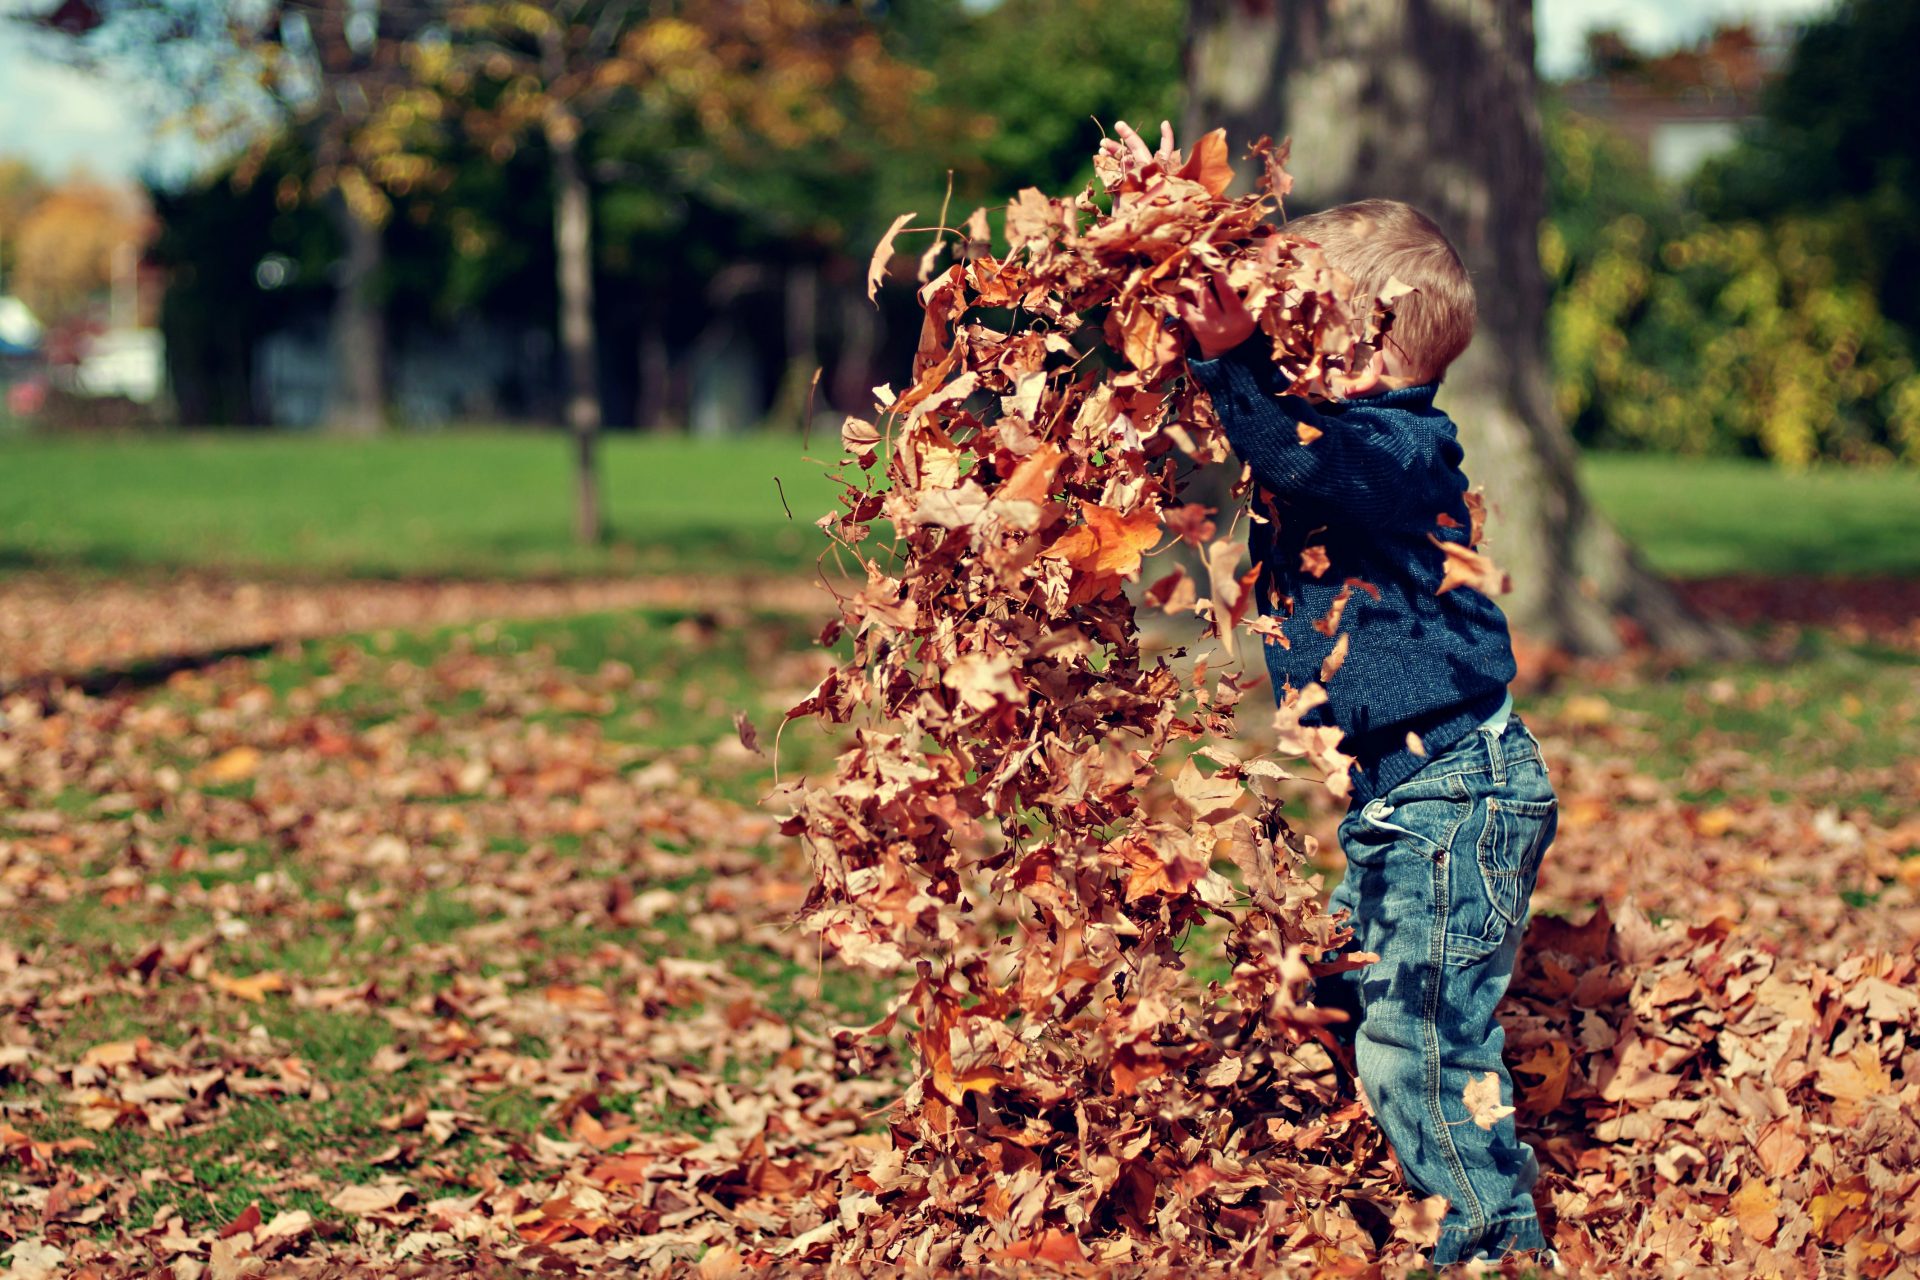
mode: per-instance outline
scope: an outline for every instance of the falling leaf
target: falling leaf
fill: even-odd
[[[1086,523],[1061,536],[1043,554],[1046,558],[1059,559],[1096,580],[1131,578],[1137,576],[1144,553],[1159,542],[1161,529],[1158,512],[1150,507],[1125,513],[1097,505],[1088,505],[1085,510]]]
[[[897,237],[912,219],[917,215],[913,212],[907,212],[895,218],[876,245],[869,262],[867,274],[867,295],[870,301],[876,301],[878,288],[885,277],[889,263],[895,251],[894,243]]]
[[[1478,1128],[1490,1130],[1501,1120],[1515,1113],[1515,1108],[1501,1103],[1500,1079],[1496,1072],[1490,1071],[1481,1076],[1469,1080],[1463,1089],[1463,1098],[1471,1120]]]
[[[1235,174],[1230,163],[1225,128],[1217,128],[1205,134],[1191,147],[1186,161],[1180,172],[1180,176],[1200,184],[1211,197],[1221,197],[1231,185]]]
[[[1444,559],[1443,579],[1437,593],[1442,594],[1461,586],[1470,587],[1488,596],[1502,594],[1510,589],[1510,580],[1487,556],[1470,547],[1429,535],[1429,540],[1442,551]]]

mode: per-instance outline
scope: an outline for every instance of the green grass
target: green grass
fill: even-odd
[[[1731,459],[1678,459],[1642,454],[1588,455],[1582,473],[1593,497],[1661,571],[1683,578],[1733,574],[1913,575],[1920,572],[1920,473],[1910,470],[1822,468],[1796,473],[1755,461]]]
[[[206,567],[281,574],[528,576],[592,573],[788,569],[810,565],[826,543],[810,522],[833,507],[833,487],[794,435],[755,435],[720,441],[612,435],[605,445],[605,494],[612,544],[588,551],[570,543],[569,445],[558,433],[457,432],[359,441],[282,434],[33,439],[0,442],[0,569],[40,566],[106,571]],[[1811,572],[1857,575],[1920,573],[1920,473],[1830,469],[1797,474],[1742,460],[1688,460],[1645,455],[1598,455],[1587,458],[1583,472],[1596,500],[1664,571],[1680,575]],[[837,440],[815,438],[814,458],[837,457]],[[790,520],[773,480],[778,475],[793,513]]]
[[[360,441],[296,435],[211,435],[25,440],[0,442],[0,568],[46,566],[118,571],[147,568],[220,567],[295,574],[414,575],[541,575],[686,569],[697,566],[789,568],[813,563],[825,541],[809,523],[833,504],[823,466],[807,461],[798,435],[744,437],[716,443],[680,437],[609,436],[604,451],[604,491],[611,546],[589,551],[570,542],[572,492],[567,439],[555,434],[462,432]],[[815,439],[815,456],[835,457],[838,441]],[[794,517],[785,511],[773,477],[779,476]]]
[[[1845,644],[1815,631],[1801,635],[1785,660],[1697,663],[1625,673],[1602,689],[1567,688],[1538,700],[1539,710],[1551,720],[1577,699],[1587,702],[1589,715],[1596,696],[1608,706],[1602,733],[1626,732],[1611,748],[1632,753],[1647,773],[1672,783],[1682,801],[1712,805],[1739,796],[1785,801],[1795,793],[1816,795],[1820,803],[1868,811],[1878,822],[1898,822],[1909,802],[1895,775],[1920,752],[1920,656],[1871,644]],[[1739,768],[1698,773],[1696,765],[1707,758],[1739,762]]]

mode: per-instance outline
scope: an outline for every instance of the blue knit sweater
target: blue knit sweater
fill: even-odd
[[[1337,641],[1316,629],[1345,585],[1355,579],[1337,631],[1350,635],[1347,659],[1326,683],[1328,702],[1306,716],[1307,723],[1343,729],[1343,749],[1354,755],[1353,804],[1364,803],[1417,773],[1426,761],[1408,747],[1408,733],[1416,734],[1429,758],[1449,748],[1500,709],[1515,670],[1506,620],[1492,599],[1466,586],[1439,595],[1445,556],[1430,538],[1466,545],[1471,525],[1455,425],[1432,404],[1436,383],[1323,405],[1279,395],[1279,375],[1257,338],[1216,360],[1193,360],[1189,366],[1210,395],[1232,446],[1269,498],[1255,508],[1270,519],[1253,524],[1250,537],[1261,611],[1278,617],[1289,645],[1267,642],[1266,657],[1276,694],[1313,682]],[[1297,427],[1304,422],[1323,434],[1301,444]]]

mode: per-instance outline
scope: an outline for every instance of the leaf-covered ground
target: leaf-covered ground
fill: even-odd
[[[862,1212],[843,1175],[870,1176],[890,1146],[883,1115],[897,1088],[896,1059],[861,1060],[838,1027],[870,1020],[892,994],[840,969],[786,923],[804,892],[805,868],[754,803],[773,771],[739,741],[732,718],[744,710],[771,749],[775,717],[819,677],[807,618],[735,608],[622,614],[306,641],[90,696],[29,681],[0,703],[0,1235],[17,1274],[244,1274],[411,1267],[633,1274],[696,1266],[702,1275],[783,1274],[815,1256]],[[1654,1276],[1703,1267],[1768,1274],[1897,1274],[1920,1249],[1912,1208],[1920,1149],[1920,1045],[1911,1044],[1920,918],[1920,654],[1895,642],[1779,632],[1762,661],[1677,671],[1645,661],[1567,670],[1522,703],[1554,762],[1566,816],[1536,902],[1535,937],[1508,1014],[1527,1136],[1544,1149],[1549,1220],[1579,1269]],[[817,766],[832,746],[797,724],[779,742],[783,771]],[[1364,1267],[1368,1241],[1349,1238],[1299,1273]],[[85,632],[59,609],[97,607],[81,592],[34,606],[48,627]],[[1334,815],[1303,793],[1301,822],[1325,835]],[[1365,1124],[1335,1102],[1331,1123]]]

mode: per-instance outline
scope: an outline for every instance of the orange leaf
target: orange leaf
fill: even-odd
[[[1178,176],[1198,183],[1216,198],[1222,196],[1234,179],[1225,128],[1216,128],[1197,141],[1192,147]]]
[[[1097,578],[1131,578],[1136,576],[1144,556],[1160,539],[1161,529],[1158,510],[1152,507],[1142,507],[1131,513],[1124,513],[1095,504],[1086,506],[1087,523],[1064,534],[1042,553],[1044,557],[1064,560],[1073,568]]]
[[[231,749],[194,770],[192,777],[196,783],[226,785],[247,780],[254,776],[262,760],[261,754],[256,748],[242,745]]]
[[[1446,541],[1430,534],[1429,539],[1445,556],[1443,581],[1435,594],[1442,594],[1461,586],[1470,587],[1488,596],[1501,594],[1510,589],[1510,579],[1488,556],[1465,545]]]
[[[653,1158],[631,1153],[626,1153],[603,1160],[592,1166],[587,1173],[588,1180],[612,1189],[622,1187],[637,1188],[643,1186],[655,1162]]]
[[[1729,1199],[1729,1207],[1742,1230],[1755,1242],[1763,1244],[1772,1238],[1779,1225],[1779,1196],[1772,1186],[1760,1180],[1749,1180]]]
[[[264,1003],[267,994],[286,990],[288,985],[284,976],[274,971],[266,971],[241,978],[233,978],[212,971],[207,978],[208,985],[222,992],[252,1003]]]
[[[1026,501],[1041,505],[1046,502],[1054,478],[1065,456],[1063,452],[1051,444],[1046,444],[1021,461],[995,493],[997,499]]]
[[[1039,1261],[1057,1263],[1082,1262],[1087,1260],[1076,1236],[1064,1231],[1050,1229],[1016,1242],[995,1254],[996,1259],[1007,1261]]]

